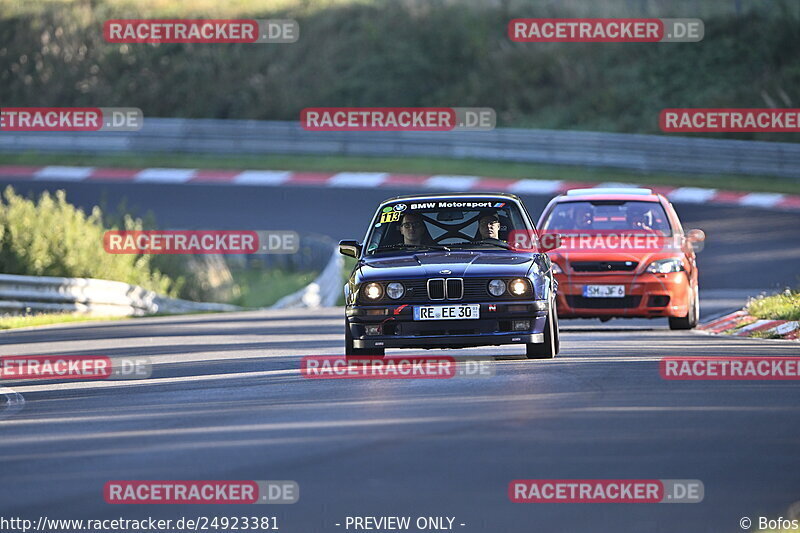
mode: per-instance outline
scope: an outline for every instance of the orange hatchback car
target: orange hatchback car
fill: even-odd
[[[558,286],[557,310],[561,318],[599,318],[604,321],[613,318],[645,318],[668,317],[670,329],[691,329],[697,325],[699,313],[698,273],[695,250],[706,237],[701,230],[684,231],[672,204],[662,195],[653,193],[650,189],[628,188],[573,189],[551,200],[540,217],[538,228],[542,239],[553,237],[558,239],[558,243],[549,254]]]

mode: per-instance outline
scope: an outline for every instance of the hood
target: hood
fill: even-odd
[[[450,252],[439,251],[367,258],[362,261],[358,270],[358,282],[394,279],[445,277],[484,277],[525,276],[532,265],[535,255],[510,252],[492,252],[455,250]],[[447,269],[450,273],[441,273]]]
[[[637,263],[637,268],[630,273],[642,273],[651,262],[658,260],[671,258],[684,259],[684,255],[673,252],[661,252],[642,252],[634,253],[630,252],[622,253],[593,253],[589,252],[549,253],[552,262],[556,263],[563,269],[567,265],[577,262],[632,262]],[[587,274],[599,274],[603,272],[587,272]]]

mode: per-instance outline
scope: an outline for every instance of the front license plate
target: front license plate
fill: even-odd
[[[470,304],[468,305],[436,306],[421,306],[413,308],[413,314],[414,320],[452,320],[479,319],[480,311],[480,304]]]
[[[583,289],[583,296],[587,298],[623,298],[625,295],[625,285],[586,285]]]

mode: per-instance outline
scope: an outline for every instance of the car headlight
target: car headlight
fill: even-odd
[[[556,262],[551,262],[552,273],[555,274],[559,274],[563,273],[563,271]]]
[[[392,299],[398,299],[402,297],[404,293],[404,287],[402,283],[396,282],[392,282],[387,285],[386,290],[387,295]]]
[[[506,289],[506,285],[504,281],[495,279],[490,281],[488,287],[489,292],[494,296],[500,296],[505,293]]]
[[[519,278],[512,280],[509,284],[509,290],[513,295],[517,296],[521,296],[528,292],[529,286],[528,282],[526,280]]]
[[[363,294],[369,299],[376,300],[380,298],[383,294],[383,290],[382,286],[378,283],[373,282],[366,285],[363,290]]]
[[[682,260],[678,259],[674,259],[665,259],[654,261],[647,267],[646,272],[651,273],[663,274],[684,271],[684,266]]]

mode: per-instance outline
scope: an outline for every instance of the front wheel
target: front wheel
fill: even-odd
[[[700,305],[699,300],[699,288],[693,291],[693,295],[686,317],[669,317],[669,326],[671,330],[690,330],[697,326],[698,322]]]
[[[555,302],[552,303],[550,311],[547,316],[547,321],[544,333],[544,343],[526,343],[526,355],[528,359],[550,359],[555,357],[559,352],[560,346],[558,320]]]
[[[370,356],[374,357],[377,356],[381,357],[384,356],[384,349],[380,348],[354,348],[354,344],[349,325],[345,318],[345,356],[349,358]]]

